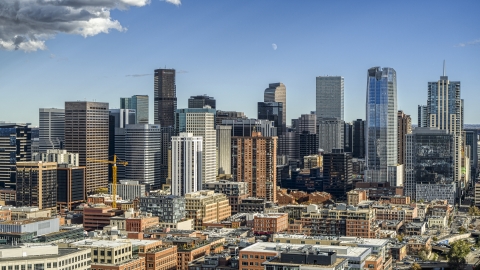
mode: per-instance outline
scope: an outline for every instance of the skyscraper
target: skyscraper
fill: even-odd
[[[344,152],[351,153],[352,153],[353,149],[353,127],[352,123],[344,123]]]
[[[149,124],[149,99],[148,95],[135,95],[130,98],[120,98],[120,109],[128,109],[135,110],[136,114],[136,118],[135,122],[139,124]]]
[[[182,132],[191,133],[196,137],[202,137],[203,142],[202,151],[202,183],[206,183],[216,181],[217,172],[216,157],[216,132],[214,122],[215,113],[216,113],[215,109],[205,108],[202,109],[198,108],[192,108],[188,109],[177,109],[175,116],[176,125],[175,126],[175,133],[178,134]]]
[[[336,118],[319,118],[317,122],[318,127],[319,149],[323,149],[324,153],[331,153],[333,149],[344,149],[344,121],[340,119]]]
[[[154,73],[154,124],[160,124],[161,128],[165,127],[174,126],[175,124],[175,111],[177,108],[176,85],[175,82],[175,69],[157,69]]]
[[[0,188],[7,188],[16,189],[16,163],[19,162],[31,161],[31,128],[29,127],[30,123],[0,123],[0,149],[3,149],[0,152]]]
[[[398,135],[397,152],[398,156],[397,163],[400,164],[405,164],[405,147],[406,141],[405,136],[406,134],[410,134],[412,131],[411,123],[411,119],[410,115],[405,114],[401,109],[399,112],[398,110]]]
[[[217,154],[217,162],[218,174],[231,174],[231,147],[232,127],[224,125],[216,125],[216,132]]]
[[[425,105],[418,105],[418,113],[417,126],[420,127],[428,127],[428,117],[427,106]]]
[[[332,153],[328,153],[323,156],[323,191],[327,192],[333,195],[336,200],[346,200],[346,193],[353,188],[352,180],[353,180],[352,164],[352,160],[351,153],[346,153],[341,149],[334,149]]]
[[[79,166],[86,166],[86,192],[91,193],[100,188],[106,188],[108,185],[108,164],[94,162],[87,159],[104,160],[108,160],[109,124],[109,103],[95,102],[77,101],[75,102],[65,102],[65,148],[68,152],[79,153]]]
[[[391,179],[389,172],[392,168],[388,167],[396,167],[398,158],[397,149],[398,138],[397,99],[396,71],[392,68],[387,68],[373,67],[368,70],[367,84],[366,115],[366,161],[365,180],[368,182],[390,182],[392,186],[397,186],[397,179]]]
[[[316,114],[318,118],[336,118],[340,120],[344,120],[344,78],[340,76],[317,76],[316,79]]]
[[[271,83],[270,85],[269,83],[269,88],[266,88],[264,92],[264,102],[278,102],[282,103],[282,122],[284,126],[283,127],[281,131],[280,128],[281,130],[280,126],[278,132],[279,135],[286,131],[287,107],[286,92],[286,88],[284,84],[282,83]],[[267,118],[263,118],[261,119],[265,119]]]
[[[202,189],[202,137],[193,135],[192,133],[182,133],[177,136],[172,136],[172,195],[181,196],[185,196],[186,193],[194,192]]]
[[[65,133],[65,109],[45,108],[39,108],[39,152],[45,152],[49,149],[63,149],[64,145]]]
[[[196,96],[191,96],[188,100],[188,108],[202,108],[207,105],[211,107],[212,109],[216,109],[216,100],[212,97],[210,97],[206,95],[198,95]]]
[[[268,120],[273,121],[277,130],[277,135],[279,136],[283,135],[286,131],[286,122],[284,118],[284,113],[283,111],[284,107],[283,103],[279,102],[258,102],[257,107],[258,116],[256,117],[260,120]]]
[[[18,162],[17,167],[16,184],[17,182],[16,197],[16,206],[35,206],[41,209],[56,209],[57,199],[57,162],[29,162]]]
[[[353,121],[352,128],[352,142],[353,146],[352,151],[352,157],[355,158],[361,158],[361,159],[365,158],[365,131],[364,127],[365,125],[365,121],[361,119],[356,119],[358,120]]]

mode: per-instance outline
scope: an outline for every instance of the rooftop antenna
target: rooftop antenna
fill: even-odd
[[[445,63],[445,59],[443,62],[443,76],[446,76],[446,70]]]

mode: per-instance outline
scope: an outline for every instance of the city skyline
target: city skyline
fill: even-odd
[[[315,109],[315,77],[329,75],[345,77],[345,122],[364,117],[365,75],[367,69],[376,66],[387,66],[396,69],[398,77],[398,108],[411,115],[413,123],[417,122],[417,105],[423,103],[427,96],[428,82],[437,80],[442,71],[442,62],[446,59],[447,75],[453,80],[462,82],[462,95],[465,100],[465,123],[478,123],[475,117],[480,111],[477,105],[476,86],[480,85],[479,68],[475,61],[480,54],[478,36],[475,26],[480,23],[474,12],[480,4],[471,1],[459,4],[444,2],[440,5],[418,4],[415,8],[397,3],[383,5],[352,3],[348,4],[304,2],[298,3],[248,2],[213,4],[209,1],[203,2],[184,1],[178,6],[159,1],[152,1],[149,5],[122,10],[111,9],[112,20],[118,20],[128,31],[119,32],[115,30],[86,38],[73,35],[59,35],[45,42],[46,49],[29,53],[0,50],[0,57],[4,64],[0,69],[0,91],[11,101],[0,108],[1,119],[13,122],[31,122],[38,126],[37,108],[62,108],[63,101],[82,100],[109,102],[111,108],[119,108],[118,97],[145,94],[150,96],[150,119],[153,119],[153,70],[164,66],[177,69],[177,88],[178,108],[187,108],[188,96],[206,94],[216,99],[220,110],[244,111],[248,117],[255,118],[256,102],[261,101],[266,83],[281,82],[289,89],[287,96],[288,109],[287,122]],[[386,34],[375,36],[375,42],[366,37],[371,31],[372,18],[378,21],[389,20],[389,24],[376,24],[375,30]],[[146,23],[161,25],[147,32],[143,29]],[[461,13],[462,17],[447,16],[451,10]],[[452,33],[448,39],[436,39],[446,32]],[[18,110],[15,104],[25,104],[25,110]],[[379,12],[385,8],[393,9],[395,13]],[[285,20],[272,20],[279,15],[284,16]],[[243,24],[246,15],[251,24]],[[16,95],[20,90],[27,95]],[[430,14],[428,20],[424,19],[426,13]],[[206,21],[205,14],[211,15]]]

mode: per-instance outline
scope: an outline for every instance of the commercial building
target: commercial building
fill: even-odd
[[[264,136],[268,137],[277,136],[277,129],[273,121],[268,120],[246,119],[228,119],[222,121],[222,125],[231,126],[232,128],[232,137],[237,136],[243,137],[244,136],[251,136],[253,131],[261,132]]]
[[[86,181],[85,176],[86,174],[85,167],[76,167],[69,164],[58,164],[57,169],[57,177],[56,182],[57,186],[56,199],[57,206],[61,209],[65,209],[70,211],[78,205],[85,201],[86,185]]]
[[[70,153],[65,150],[61,149],[48,149],[44,152],[38,153],[33,153],[32,156],[32,161],[34,161],[39,162],[37,161],[46,162],[55,162],[59,164],[69,164],[73,166],[78,167],[79,165],[79,154],[77,153]]]
[[[186,217],[185,202],[185,197],[176,196],[172,195],[158,196],[151,196],[145,197],[140,197],[140,210],[143,212],[147,212],[159,217],[159,222],[164,223],[178,223]]]
[[[108,160],[109,126],[109,112],[108,103],[94,102],[78,101],[76,102],[65,102],[65,149],[70,152],[79,154],[79,166],[86,167],[86,188],[87,193],[91,193],[100,188],[108,186],[108,164],[91,161],[88,159],[103,160]]]
[[[264,198],[269,201],[276,202],[276,175],[277,143],[277,137],[263,137],[260,132],[253,132],[252,137],[232,137],[232,173],[234,181],[238,181],[247,182],[250,196],[253,197]]]
[[[477,172],[478,166],[478,130],[474,129],[465,129],[465,142],[466,146],[470,148],[469,151],[470,155],[469,157],[470,161],[471,175],[472,179],[476,179]]]
[[[288,230],[288,213],[270,213],[266,214],[260,213],[253,215],[253,229],[254,233],[259,234],[269,234],[281,232]]]
[[[257,118],[261,120],[268,120],[274,122],[274,125],[277,129],[277,135],[279,136],[285,134],[286,130],[286,122],[284,118],[283,120],[284,115],[282,110],[284,109],[282,102],[258,102],[257,107]]]
[[[160,173],[161,157],[161,130],[159,125],[139,124],[125,126],[125,160],[129,163],[125,168],[125,179],[138,181],[150,188],[161,188]]]
[[[135,95],[129,98],[120,98],[120,109],[130,109],[135,110],[136,113],[135,118],[135,123],[140,124],[149,124],[149,99],[148,95]]]
[[[175,114],[176,125],[175,126],[177,135],[182,132],[190,133],[196,137],[202,137],[202,159],[201,163],[202,173],[202,183],[213,182],[216,180],[217,173],[216,156],[216,132],[214,124],[215,110],[207,107],[204,108],[178,109]]]
[[[319,140],[318,147],[325,153],[331,153],[333,149],[343,149],[344,145],[344,121],[337,118],[319,118],[317,121],[318,128],[318,132],[317,132]]]
[[[136,111],[132,109],[110,109],[109,120],[109,156],[111,160],[115,154],[117,156],[117,160],[126,161],[125,152],[125,126],[130,125],[136,124]],[[117,179],[125,179],[125,166],[117,166]],[[109,179],[112,179],[112,166],[114,165],[109,164]],[[123,102],[127,105],[130,104],[127,102]]]
[[[317,118],[335,118],[339,120],[344,120],[344,78],[340,76],[317,76],[316,79],[316,112]]]
[[[352,122],[352,157],[361,159],[365,158],[365,128],[364,130],[365,124],[365,120],[360,119],[356,119],[356,120]]]
[[[158,124],[162,127],[171,127],[175,126],[175,117],[174,115],[177,108],[176,86],[175,81],[175,69],[156,69],[154,72],[154,124]]]
[[[344,152],[352,153],[353,149],[353,127],[352,123],[349,123],[345,122],[344,125],[344,147],[343,145]]]
[[[32,206],[37,207],[40,209],[56,209],[57,203],[57,163],[53,162],[17,162],[16,165],[17,169],[16,178],[16,206]]]
[[[302,133],[298,135],[298,153],[299,151],[298,158],[300,159],[301,163],[301,168],[304,168],[304,158],[307,156],[318,154],[319,144],[318,146],[319,140],[318,135],[315,133],[311,133],[308,131],[303,131]]]
[[[427,106],[425,105],[418,105],[417,123],[417,127],[429,127],[428,124],[428,113]]]
[[[131,180],[120,180],[118,184],[117,185],[117,195],[126,200],[134,200],[134,199],[146,196],[146,193],[147,189],[145,184],[141,184],[139,181]],[[112,185],[114,184],[109,184],[109,192],[111,195],[112,191]]]
[[[26,233],[33,233],[35,237],[51,233],[58,232],[59,230],[60,222],[59,218],[48,218],[41,217],[25,220],[12,220],[0,223],[0,231],[5,232],[21,234]]]
[[[194,229],[201,229],[204,223],[214,223],[219,222],[231,216],[231,210],[227,196],[225,194],[215,193],[212,191],[196,191],[198,192],[187,193],[185,196],[185,207],[188,218],[194,219]]]
[[[244,119],[248,119],[248,117],[243,113],[245,112],[229,111],[225,111],[217,110],[216,113],[216,125],[222,125],[222,121],[225,120],[231,120]]]
[[[16,163],[23,161],[31,161],[31,129],[28,123],[24,124],[18,123],[0,123],[0,188],[15,189],[16,187]]]
[[[45,152],[49,149],[63,149],[64,145],[65,135],[65,109],[48,108],[39,108],[39,152]]]
[[[188,108],[203,108],[206,106],[210,106],[210,108],[215,109],[216,109],[216,100],[212,97],[210,97],[206,95],[199,95],[195,96],[191,96],[188,100]]]
[[[397,148],[398,139],[397,96],[396,71],[392,68],[387,68],[373,67],[368,70],[367,85],[366,120],[366,167],[365,176],[365,181],[370,182],[390,182],[392,185],[396,185],[396,179],[389,179],[388,167],[397,166],[397,161],[398,157]]]
[[[177,260],[178,262],[177,246],[173,245],[163,245],[153,249],[146,250],[138,253],[139,257],[143,257],[146,262],[145,269],[152,270],[177,270]]]
[[[351,154],[343,152],[343,149],[333,149],[332,153],[328,153],[323,155],[323,191],[330,193],[337,201],[341,200],[345,201],[347,193],[348,192],[353,189],[352,159]]]
[[[229,205],[231,206],[231,214],[235,214],[239,212],[239,204],[245,199],[249,196],[248,188],[248,184],[245,182],[240,182],[225,180],[220,180],[215,182],[209,183],[205,183],[203,186],[203,190],[212,190],[216,193],[221,193],[226,195],[229,201]]]
[[[281,111],[281,116],[282,122],[278,122],[283,124],[280,126],[276,126],[278,129],[278,135],[283,134],[286,130],[287,109],[286,88],[283,83],[271,83],[268,88],[265,89],[264,94],[264,102],[268,102],[281,103],[282,108]],[[268,118],[260,118],[260,108],[259,111],[259,119],[270,119]]]
[[[92,206],[88,206],[84,207],[83,212],[83,223],[85,231],[100,230],[104,227],[110,225],[110,218],[121,215],[123,211],[116,209],[111,209],[113,208],[104,204],[96,204]]]
[[[216,132],[217,154],[217,175],[227,175],[231,174],[231,147],[232,127],[223,125],[216,125]]]
[[[248,197],[250,198],[243,199],[239,204],[239,213],[262,213],[265,211],[266,207],[266,203],[265,199],[261,198],[256,198]]]
[[[172,182],[171,189],[172,195],[183,196],[187,193],[194,192],[202,189],[202,174],[203,138],[199,136],[195,136],[191,133],[182,133],[177,136],[172,136]]]
[[[412,133],[411,119],[410,115],[405,114],[402,110],[398,111],[398,132],[397,139],[398,137],[397,150],[398,155],[397,162],[399,164],[405,164],[405,155],[406,143],[406,139],[405,135]]]

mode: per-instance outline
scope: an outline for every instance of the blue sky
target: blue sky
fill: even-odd
[[[315,109],[315,77],[322,75],[339,75],[345,77],[345,121],[365,117],[365,98],[367,69],[374,66],[391,67],[397,71],[398,97],[398,108],[404,110],[416,122],[418,104],[426,104],[428,81],[436,81],[442,73],[442,63],[446,60],[447,74],[451,80],[459,80],[462,84],[462,96],[465,100],[465,123],[480,123],[480,61],[480,1],[279,1],[267,0],[257,1],[183,0],[180,6],[157,0],[151,0],[150,4],[125,10],[112,9],[110,16],[128,30],[120,32],[116,30],[87,37],[73,34],[59,33],[45,42],[46,49],[29,52],[0,50],[0,91],[3,103],[0,107],[0,121],[10,121],[38,123],[38,108],[47,107],[63,108],[64,101],[89,100],[109,102],[111,108],[118,108],[120,97],[142,94],[150,94],[151,118],[153,123],[153,69],[166,67],[177,69],[177,95],[179,108],[187,107],[187,100],[190,95],[206,94],[217,98],[217,109],[243,111],[253,119],[256,115],[256,103],[263,100],[263,92],[269,83],[282,82],[286,85],[288,121]]]

